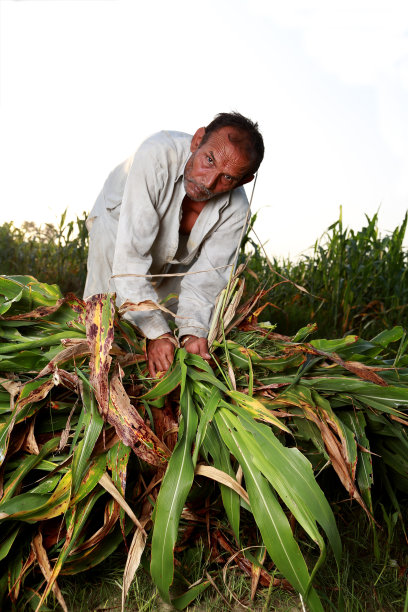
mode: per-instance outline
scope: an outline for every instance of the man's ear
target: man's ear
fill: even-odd
[[[251,174],[246,176],[235,186],[241,186],[254,180],[255,175],[253,174]]]
[[[191,152],[193,153],[198,149],[205,134],[205,127],[200,127],[195,133],[192,139],[190,147]]]

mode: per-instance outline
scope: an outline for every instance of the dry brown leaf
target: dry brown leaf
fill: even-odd
[[[358,362],[344,361],[344,367],[348,370],[364,380],[366,380],[382,386],[388,386],[388,383],[374,371],[379,369]]]
[[[233,478],[228,474],[212,466],[204,465],[197,465],[195,470],[195,474],[209,478],[227,486],[233,490],[242,497],[245,502],[250,506],[249,498],[247,493],[243,487]]]
[[[29,568],[35,561],[35,556],[34,552],[30,549],[29,555],[24,564],[14,584],[10,588],[8,596],[13,603],[16,603],[17,601],[21,585],[21,582],[25,574]]]
[[[73,293],[70,293],[56,301],[54,305],[50,306],[42,306],[35,309],[29,312],[17,315],[7,316],[0,316],[0,319],[7,320],[18,320],[42,318],[49,315],[55,313],[60,307],[60,306],[68,301],[75,302],[83,306],[83,301],[76,297]]]
[[[125,445],[130,446],[139,457],[151,465],[160,466],[164,466],[169,458],[170,454],[168,449],[152,431],[146,424],[135,408],[133,407],[120,379],[117,369],[112,377],[110,385],[110,407],[107,417],[108,422],[115,427],[116,433]]]
[[[57,370],[58,378],[58,384],[61,384],[67,388],[77,393],[82,395],[82,391],[83,383],[76,374],[63,370],[59,369]]]
[[[73,404],[73,406],[68,417],[65,427],[62,433],[61,434],[60,441],[58,446],[58,450],[59,452],[63,450],[63,449],[66,445],[69,437],[70,429],[70,422],[73,415],[77,406],[78,400]]]
[[[146,544],[146,532],[139,528],[137,528],[133,537],[127,558],[123,578],[121,609],[124,612],[127,594],[135,574],[140,564],[140,560]],[[140,521],[143,530],[151,519],[151,515],[153,508],[150,502],[146,501],[143,506],[142,515]]]
[[[368,366],[360,362],[350,361],[345,361],[338,355],[335,352],[329,353],[317,349],[308,343],[301,346],[300,350],[309,352],[313,354],[324,356],[329,361],[331,361],[343,367],[360,378],[382,386],[388,386],[388,383],[375,372],[387,369],[388,368],[377,368],[373,366]]]
[[[104,518],[104,522],[103,526],[99,529],[90,537],[85,541],[71,551],[70,555],[73,555],[81,551],[89,549],[94,546],[98,544],[110,533],[113,527],[116,523],[120,516],[120,506],[116,500],[113,501],[113,508],[108,515],[107,510],[111,500],[106,503]]]
[[[206,571],[206,575],[207,579],[211,584],[217,593],[229,610],[233,609],[232,605],[231,605],[221,592],[214,581],[210,574]]]
[[[102,294],[97,294],[90,297],[86,302],[86,335],[90,352],[90,359],[89,363],[90,373],[89,379],[99,406],[100,411],[105,421],[109,408],[109,396],[108,375],[112,359],[110,353],[114,337],[114,320],[115,310],[113,298]],[[105,309],[107,304],[109,298],[109,319],[107,325],[104,319],[106,315]]]
[[[49,581],[51,576],[52,572],[49,560],[45,549],[42,542],[42,534],[38,533],[33,539],[31,546],[43,575],[46,580]],[[64,612],[68,612],[68,609],[62,594],[58,586],[56,581],[52,585],[52,590],[56,597]]]
[[[25,405],[37,402],[45,398],[54,384],[54,380],[47,380],[36,389],[32,390],[28,395],[29,396],[20,399],[18,398],[14,406],[14,394],[15,388],[11,387],[14,393],[10,395],[10,404],[12,407],[13,415],[10,424],[7,429],[5,451],[4,457],[0,460],[0,464],[2,463],[5,457],[10,439],[11,434],[19,414]],[[26,436],[24,431],[23,439],[19,439],[20,444],[19,449],[23,443]],[[14,437],[13,441],[14,445],[17,441]],[[20,397],[21,395],[21,387],[20,389]]]
[[[146,360],[146,358],[144,354],[126,353],[128,354],[123,355],[118,358],[118,362],[123,368],[133,364],[141,362]]]
[[[118,310],[119,314],[123,316],[127,312],[132,312],[149,311],[160,310],[174,317],[176,316],[173,312],[161,305],[151,300],[145,300],[137,303],[134,303],[130,301],[126,301],[120,306]]]
[[[235,376],[233,368],[230,362],[228,362],[228,374],[234,391],[235,390],[237,389]]]
[[[408,426],[408,421],[394,415],[389,415],[389,416],[391,419],[401,423],[402,424],[406,426]]]
[[[235,315],[243,294],[245,286],[245,281],[242,279],[239,287],[232,299],[231,302],[227,308],[224,315],[224,329],[226,329],[231,322]]]
[[[14,398],[20,391],[22,387],[23,386],[21,382],[12,380],[6,378],[4,379],[0,379],[0,383],[3,387],[7,391],[10,393],[11,398]],[[13,409],[12,405],[10,409]]]
[[[261,575],[262,566],[265,560],[266,556],[266,548],[265,546],[263,552],[259,567],[258,565],[252,564],[251,571],[251,601],[253,601],[255,597]]]
[[[134,513],[124,498],[118,490],[112,480],[110,476],[105,472],[102,476],[99,482],[111,495],[125,511],[128,515],[133,521],[140,530],[146,535],[144,529]]]
[[[69,339],[74,340],[80,341],[64,349],[53,358],[41,371],[35,378],[37,379],[42,377],[48,374],[53,372],[58,364],[78,356],[89,354],[90,350],[87,342],[81,339],[76,339]]]
[[[333,467],[343,485],[351,496],[359,503],[371,519],[373,519],[367,507],[357,489],[354,481],[351,476],[349,466],[344,457],[344,451],[341,443],[336,437],[326,422],[320,419],[314,411],[308,405],[303,404],[307,418],[315,423],[319,429],[327,452],[330,458]]]
[[[175,404],[167,397],[164,398],[164,407],[159,409],[151,406],[151,410],[154,422],[154,430],[157,436],[166,446],[171,451],[173,451],[177,441],[179,403]]]
[[[30,454],[38,455],[40,451],[35,438],[34,431],[35,421],[35,417],[31,419],[27,436],[24,443],[23,449]]]

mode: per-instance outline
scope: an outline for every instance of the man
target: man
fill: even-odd
[[[187,351],[209,359],[207,336],[216,297],[227,283],[248,211],[248,202],[242,186],[252,180],[263,158],[264,150],[263,140],[256,124],[238,113],[221,113],[206,127],[199,128],[192,137],[184,133],[162,131],[146,140],[132,158],[120,165],[109,175],[87,221],[90,238],[87,279],[84,294],[85,298],[97,293],[115,292],[118,306],[127,300],[137,303],[146,300],[157,302],[172,294],[172,298],[165,305],[175,313],[181,343]],[[157,310],[146,312],[133,312],[126,315],[148,338],[147,352],[149,372],[154,377],[160,371],[166,371],[172,363],[176,343],[163,312]]]

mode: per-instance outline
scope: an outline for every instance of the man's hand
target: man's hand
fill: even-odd
[[[169,368],[173,361],[175,349],[174,338],[170,332],[156,339],[150,340],[147,347],[148,368],[150,374],[153,378],[156,377],[158,372],[166,372]]]
[[[194,336],[186,336],[181,339],[181,344],[185,348],[187,352],[201,356],[204,359],[208,361],[211,359],[211,355],[209,354],[208,343],[207,339],[205,338]]]

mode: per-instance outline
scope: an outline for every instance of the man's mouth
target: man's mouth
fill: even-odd
[[[189,179],[187,179],[189,184],[189,188],[193,193],[196,196],[205,197],[209,199],[213,196],[212,192],[204,187],[200,187],[194,182]]]

